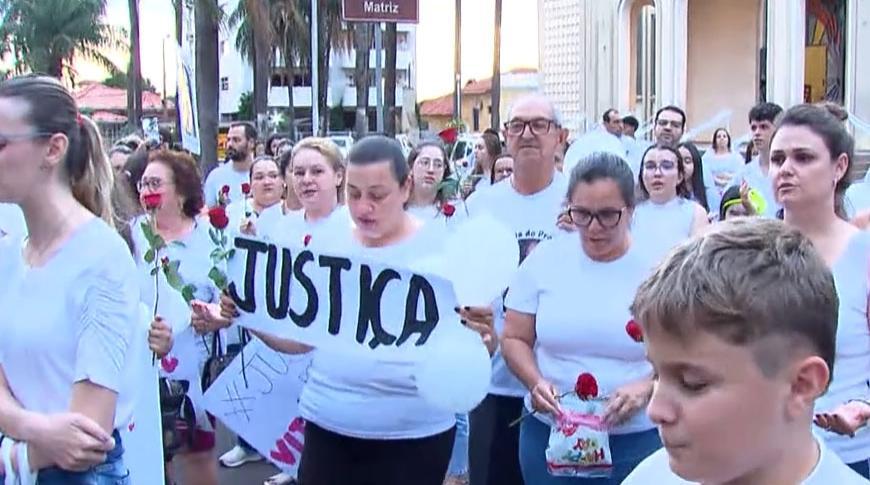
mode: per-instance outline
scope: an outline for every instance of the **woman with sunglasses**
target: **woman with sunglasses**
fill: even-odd
[[[643,347],[627,337],[625,328],[631,317],[628,309],[636,290],[653,265],[646,252],[633,242],[630,231],[635,205],[633,173],[627,163],[615,154],[597,153],[578,163],[571,172],[567,196],[570,219],[578,231],[561,234],[539,245],[522,264],[508,291],[502,349],[507,364],[528,390],[525,400],[526,410],[537,414],[522,420],[520,431],[520,462],[525,482],[538,485],[574,483],[581,484],[619,484],[638,463],[662,445],[655,427],[643,411],[652,393],[652,370],[645,358]],[[593,480],[553,477],[548,473],[545,452],[555,415],[560,412],[559,396],[573,389],[578,372],[590,372],[597,380],[601,395],[608,398],[605,417],[610,429],[610,444],[615,472],[610,479]]]
[[[638,179],[638,186],[642,201],[636,207],[632,231],[638,241],[642,241],[644,247],[656,261],[661,260],[675,245],[706,228],[709,224],[706,210],[697,203],[689,199],[685,179],[685,171],[682,158],[677,150],[667,145],[652,145],[644,154]]]
[[[111,202],[112,173],[97,125],[79,113],[71,93],[54,78],[24,75],[0,83],[0,202],[18,204],[24,215],[29,235],[7,251],[11,265],[3,270],[3,312],[0,318],[0,428],[4,436],[0,447],[1,477],[7,483],[33,483],[32,471],[39,470],[40,485],[90,483],[130,484],[120,432],[131,421],[134,403],[123,382],[131,357],[131,344],[139,317],[139,294],[135,266],[127,246],[115,230],[115,219]]]

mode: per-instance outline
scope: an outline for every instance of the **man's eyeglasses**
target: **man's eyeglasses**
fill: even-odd
[[[609,229],[616,227],[619,223],[626,208],[618,209],[603,209],[599,211],[590,211],[581,207],[573,206],[568,209],[568,214],[569,218],[574,225],[578,227],[586,228],[590,226],[593,220],[597,220],[602,227]]]
[[[172,185],[172,183],[164,181],[158,178],[143,178],[137,183],[137,187],[140,192],[142,192],[146,189],[150,189],[152,191],[156,191],[165,186]]]
[[[683,121],[673,120],[657,119],[656,124],[660,127],[665,127],[670,126],[675,129],[683,129]]]
[[[539,136],[548,133],[552,125],[559,126],[554,120],[543,118],[537,118],[530,120],[521,120],[517,119],[509,121],[504,124],[504,127],[508,135],[515,136],[520,136],[524,133],[527,125],[532,135]]]
[[[9,145],[17,142],[28,141],[41,138],[45,138],[49,137],[53,135],[53,133],[41,132],[36,133],[23,134],[11,135],[4,135],[0,134],[0,152],[4,149]]]
[[[445,166],[444,161],[440,159],[418,158],[414,163],[419,165],[426,169],[443,170]]]
[[[665,160],[658,164],[653,162],[649,162],[645,163],[643,167],[646,171],[654,172],[659,169],[662,173],[667,172],[673,171],[677,168],[677,164],[674,162],[669,160]]]

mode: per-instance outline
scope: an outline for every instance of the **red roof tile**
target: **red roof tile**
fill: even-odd
[[[422,102],[420,110],[421,116],[453,116],[453,94],[448,94],[437,98],[428,100]]]
[[[127,94],[125,89],[113,88],[97,83],[91,83],[82,86],[74,92],[74,97],[80,109],[91,110],[115,110],[126,111],[127,107]],[[142,103],[144,111],[161,110],[162,106],[161,98],[159,94],[148,91],[142,92]]]

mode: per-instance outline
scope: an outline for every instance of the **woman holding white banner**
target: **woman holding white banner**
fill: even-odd
[[[231,202],[227,207],[226,212],[230,222],[230,229],[247,234],[251,234],[256,231],[254,223],[264,212],[274,207],[280,202],[284,188],[283,182],[278,164],[272,157],[264,156],[254,160],[249,171],[249,193],[243,199]]]
[[[578,232],[560,234],[540,244],[522,263],[505,301],[506,313],[502,349],[506,362],[528,390],[525,400],[526,410],[538,413],[524,418],[520,430],[520,462],[525,483],[537,485],[562,484],[617,485],[643,459],[661,446],[656,428],[643,411],[653,389],[652,368],[645,358],[643,348],[626,334],[626,325],[631,319],[629,305],[637,288],[655,264],[639,243],[634,242],[630,229],[635,208],[634,183],[631,167],[616,154],[596,153],[580,161],[572,171],[568,188],[568,214]],[[545,453],[552,428],[565,403],[559,398],[574,387],[579,373],[591,373],[600,384],[602,396],[608,399],[603,417],[607,425],[614,466],[612,479],[599,480],[550,475]]]
[[[212,333],[219,330],[218,326],[194,316],[191,321],[165,321],[160,313],[168,310],[171,299],[181,299],[176,290],[164,285],[158,290],[151,272],[154,267],[154,259],[147,261],[145,255],[152,247],[145,234],[145,225],[162,238],[166,246],[154,251],[157,262],[166,257],[168,262],[178,263],[178,274],[183,282],[194,286],[194,297],[202,304],[217,301],[219,292],[208,276],[212,263],[209,255],[214,247],[208,232],[209,223],[199,218],[204,202],[199,171],[193,158],[186,154],[167,150],[159,150],[149,154],[149,160],[139,184],[140,201],[152,214],[134,221],[133,234],[143,302],[152,308],[156,298],[163,302],[152,325],[152,330],[162,333],[170,327],[173,335],[173,344],[167,355],[158,355],[161,376],[176,380],[187,380],[191,386],[188,395],[195,410],[195,426],[190,430],[187,422],[179,422],[179,430],[184,446],[178,454],[184,479],[179,482],[186,484],[213,485],[217,483],[217,467],[213,452],[215,445],[214,422],[206,414],[201,405],[200,377],[212,343]],[[171,479],[173,466],[166,462],[166,475]]]
[[[300,401],[300,411],[305,420],[305,446],[300,467],[300,482],[306,485],[365,484],[403,485],[407,484],[440,485],[445,477],[453,446],[455,417],[453,413],[436,408],[421,396],[414,379],[415,368],[412,362],[386,359],[372,360],[358,353],[346,353],[324,348],[314,350],[313,361]],[[347,172],[348,205],[355,227],[337,228],[321,241],[319,249],[410,268],[425,255],[434,253],[442,244],[441,231],[429,231],[404,209],[411,192],[410,171],[399,144],[395,140],[373,135],[358,142],[351,150]],[[288,353],[308,352],[311,348],[295,342],[257,333],[271,348]],[[489,342],[494,343],[491,328],[484,322],[468,321],[467,325],[489,335]],[[222,311],[225,316],[238,315],[230,298],[222,298]],[[400,322],[382,321],[384,328],[401,326]]]
[[[642,200],[637,206],[634,213],[632,232],[656,261],[664,257],[672,247],[707,227],[709,223],[706,210],[697,203],[686,198],[685,171],[682,158],[675,148],[664,145],[654,145],[647,149],[642,159],[641,172],[638,178],[638,186]]]
[[[4,338],[0,339],[0,428],[5,434],[0,445],[0,459],[6,483],[34,484],[39,470],[39,484],[130,483],[119,431],[128,424],[134,403],[122,392],[124,372],[129,358],[128,349],[138,321],[139,299],[135,268],[127,246],[114,229],[115,221],[111,205],[112,169],[102,149],[102,141],[95,123],[80,114],[72,96],[55,78],[23,76],[0,83],[0,202],[15,203],[22,209],[29,234],[10,254],[12,266],[3,274],[8,288],[1,294],[5,308],[0,320]]]

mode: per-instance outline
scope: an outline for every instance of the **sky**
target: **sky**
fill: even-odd
[[[455,4],[453,0],[420,0],[420,20],[417,30],[417,98],[423,100],[449,93],[453,88],[453,49]],[[174,15],[170,0],[140,0],[140,27],[142,72],[158,90],[162,90],[164,73],[162,52],[165,38],[166,56],[166,79],[171,91],[175,78]],[[492,70],[495,0],[462,0],[462,82],[490,77]],[[537,1],[532,0],[503,0],[501,59],[502,72],[521,67],[538,67]],[[106,16],[109,23],[124,28],[129,28],[128,0],[108,0]],[[99,80],[105,75],[96,67],[83,62],[78,67],[82,78]],[[111,55],[118,64],[126,67],[128,53],[122,52]]]

